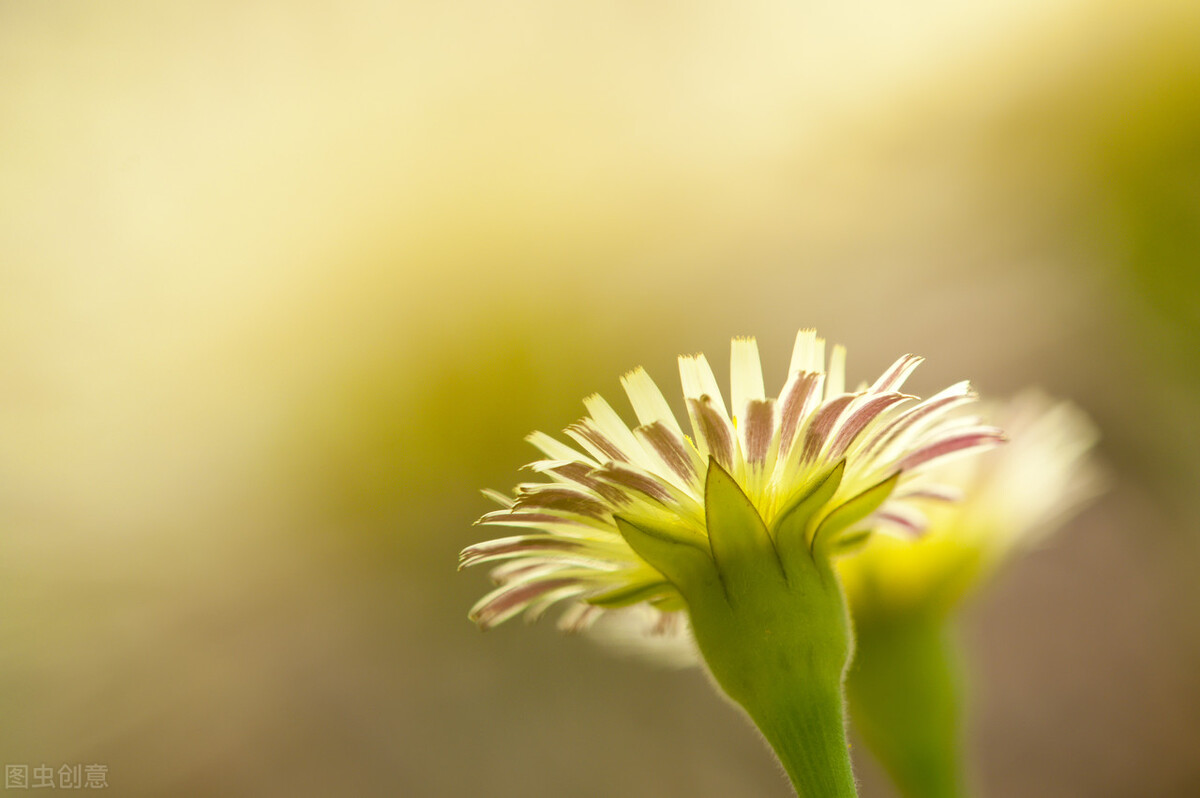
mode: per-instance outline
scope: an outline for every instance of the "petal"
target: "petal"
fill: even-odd
[[[703,354],[698,354],[691,356],[682,356],[678,359],[683,395],[685,400],[699,400],[706,396],[728,418],[728,412],[724,403],[723,397],[709,363]]]
[[[921,512],[910,506],[897,501],[888,501],[876,512],[872,518],[879,532],[893,535],[908,540],[918,539],[928,526],[928,521]]]
[[[716,407],[710,397],[706,395],[698,399],[689,399],[688,404],[698,448],[702,456],[706,454],[716,458],[725,469],[735,470],[736,441],[732,425],[721,408]]]
[[[619,446],[598,429],[594,421],[589,418],[585,418],[568,426],[565,432],[591,454],[595,458],[594,462],[601,463],[613,461],[620,462],[633,462],[636,458],[632,457],[630,453]]]
[[[520,535],[492,540],[470,546],[463,550],[459,557],[459,569],[499,559],[526,554],[545,554],[551,552],[578,551],[586,547],[585,543],[579,540],[552,535]]]
[[[539,509],[587,516],[598,519],[606,519],[610,513],[609,505],[584,491],[561,485],[551,484],[539,484],[521,492],[515,501],[514,509]]]
[[[592,394],[584,399],[584,404],[594,424],[594,428],[617,448],[629,455],[629,459],[636,459],[636,455],[640,450],[637,441],[626,424],[606,400],[598,394]]]
[[[568,463],[550,462],[546,468],[541,469],[560,482],[568,482],[576,484],[588,490],[611,505],[618,506],[624,502],[623,494],[620,490],[592,476],[595,467],[579,462]]]
[[[731,405],[734,416],[740,418],[744,417],[748,401],[765,399],[765,392],[759,352],[755,338],[734,338],[731,343]]]
[[[923,362],[924,358],[911,354],[907,354],[897,360],[870,388],[871,393],[880,393],[898,391],[903,384],[917,366]]]
[[[802,329],[797,333],[789,369],[789,374],[800,372],[818,373],[823,374],[825,370],[825,340],[817,336],[815,329]]]
[[[748,462],[759,464],[767,460],[775,434],[774,400],[750,400],[747,404],[744,422],[739,427],[745,457]]]
[[[926,445],[901,459],[900,467],[905,470],[910,470],[946,456],[979,447],[991,447],[1006,440],[1002,431],[994,428],[975,428],[953,434]]]
[[[906,443],[955,408],[974,400],[968,381],[961,381],[904,411],[878,431],[872,434],[863,451],[864,456],[876,457],[882,460],[895,459],[889,453],[903,449]]]
[[[612,527],[605,522],[601,522],[582,516],[574,516],[566,517],[549,512],[515,512],[504,510],[486,514],[476,521],[476,525],[491,525],[506,526],[539,530],[571,538],[591,538],[599,534],[608,534]]]
[[[537,448],[553,460],[568,462],[588,459],[584,455],[567,445],[540,431],[535,431],[526,436],[525,440]]]
[[[644,521],[647,514],[654,519],[673,518],[676,525],[703,529],[703,511],[696,498],[665,481],[634,466],[611,463],[593,472],[595,477],[623,490],[628,503],[620,508],[620,512],[638,521]]]
[[[577,633],[585,630],[604,614],[604,609],[584,603],[573,603],[563,612],[558,621],[557,625],[560,630],[569,633]]]
[[[823,387],[824,377],[822,373],[807,371],[793,372],[781,396],[780,427],[780,455],[785,458],[793,447],[798,432],[803,426],[805,421],[817,406]]]
[[[502,507],[511,509],[514,500],[510,497],[493,489],[485,489],[481,491],[483,495],[501,505]]]
[[[864,429],[883,414],[887,409],[900,402],[917,398],[912,396],[894,393],[873,394],[869,393],[856,399],[839,423],[829,453],[830,458],[840,458]]]
[[[843,394],[823,404],[813,417],[805,432],[803,449],[801,455],[804,462],[814,462],[830,440],[831,434],[837,423],[838,419],[856,397],[849,394]]]
[[[915,500],[924,500],[950,503],[962,501],[964,497],[964,491],[960,488],[944,485],[931,484],[922,486],[907,487],[894,493],[894,499]]]
[[[660,422],[649,425],[644,425],[635,429],[634,433],[648,452],[652,452],[658,459],[665,471],[664,475],[673,477],[679,486],[687,490],[698,491],[700,486],[699,475],[700,455],[682,437]]]
[[[468,617],[483,629],[489,629],[518,614],[541,596],[564,587],[578,585],[577,580],[566,578],[537,580],[502,586],[483,597],[471,610]]]
[[[827,401],[845,393],[845,372],[846,350],[841,344],[833,346],[830,357],[825,386],[825,400]]]
[[[640,424],[652,424],[657,421],[662,422],[672,429],[682,434],[677,421],[662,393],[646,371],[640,367],[624,375],[621,380]]]

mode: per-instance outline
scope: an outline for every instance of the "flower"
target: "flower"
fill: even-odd
[[[840,561],[839,568],[855,617],[869,613],[894,615],[916,606],[949,610],[1013,554],[1041,542],[1101,491],[1105,481],[1091,454],[1099,434],[1085,413],[1068,401],[1056,400],[1037,389],[1028,389],[1008,401],[988,403],[981,408],[985,418],[1005,428],[1010,444],[975,458],[963,459],[938,467],[933,475],[942,483],[960,490],[965,500],[933,509],[925,535],[910,546],[896,546],[884,539],[873,541],[857,556]]]
[[[555,604],[567,605],[559,626],[570,631],[587,628],[605,612],[645,604],[663,618],[649,626],[669,630],[681,627],[669,617],[688,606],[660,559],[652,566],[634,539],[684,544],[721,560],[721,540],[709,534],[708,491],[714,478],[737,486],[762,522],[776,555],[795,546],[834,554],[861,544],[873,530],[912,537],[927,525],[918,505],[953,498],[951,493],[929,478],[931,467],[958,454],[991,446],[1004,438],[999,430],[953,412],[975,399],[967,382],[960,382],[923,401],[899,390],[922,359],[912,354],[901,357],[872,384],[847,393],[844,382],[845,349],[835,345],[826,363],[825,342],[809,329],[797,334],[787,380],[777,399],[766,396],[757,344],[751,337],[732,340],[730,406],[726,404],[704,355],[680,357],[680,374],[691,435],[685,433],[659,388],[641,367],[621,378],[638,423],[631,428],[598,394],[584,400],[588,415],[565,430],[574,447],[536,431],[527,438],[545,457],[526,466],[544,480],[518,485],[512,498],[485,490],[503,508],[483,516],[477,524],[520,528],[529,531],[469,546],[460,556],[460,567],[490,564],[497,587],[474,606],[469,616],[485,630],[521,613],[534,620]]]

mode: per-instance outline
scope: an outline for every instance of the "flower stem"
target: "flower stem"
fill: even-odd
[[[766,706],[747,709],[783,765],[798,796],[802,798],[853,798],[857,795],[844,728],[843,700],[840,689],[829,690],[827,685],[802,685],[798,679],[773,692],[773,698]]]
[[[891,776],[901,794],[907,798],[963,798],[967,793],[962,754],[962,679],[959,650],[950,621],[939,612],[914,610],[857,618],[857,652],[846,681],[854,726]]]

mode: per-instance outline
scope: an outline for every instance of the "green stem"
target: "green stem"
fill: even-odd
[[[853,798],[857,795],[846,738],[842,695],[840,689],[830,689],[827,684],[803,685],[796,680],[776,691],[765,707],[745,708],[772,747],[787,773],[798,796],[802,798]]]
[[[938,612],[913,610],[876,617],[856,617],[857,651],[846,682],[853,724],[890,775],[902,795],[908,798],[963,798],[967,793],[962,754],[962,679],[958,645],[948,619]]]

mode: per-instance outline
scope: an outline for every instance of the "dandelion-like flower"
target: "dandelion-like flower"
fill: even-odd
[[[770,551],[781,562],[793,551],[830,556],[851,549],[876,531],[914,537],[927,525],[920,504],[951,500],[954,494],[929,478],[931,467],[953,456],[992,445],[1003,439],[1000,431],[958,411],[975,398],[967,382],[958,383],[925,400],[900,391],[922,357],[903,355],[872,384],[845,390],[845,349],[835,345],[826,361],[825,341],[808,329],[797,335],[786,382],[777,398],[766,396],[757,343],[749,337],[732,340],[730,393],[728,406],[704,355],[680,356],[679,367],[690,432],[686,433],[653,379],[640,367],[621,378],[638,423],[631,428],[599,394],[584,399],[588,415],[565,430],[574,447],[538,431],[527,438],[545,457],[526,466],[543,480],[518,485],[512,498],[486,490],[503,508],[483,516],[478,524],[529,530],[468,547],[459,558],[461,567],[491,563],[497,588],[477,603],[469,615],[481,628],[489,628],[523,612],[532,620],[556,604],[567,605],[559,626],[569,630],[584,629],[607,611],[644,603],[660,616],[648,626],[668,631],[682,626],[672,614],[687,609],[687,597],[671,565],[672,557],[708,556],[720,573],[723,562],[736,559],[741,543]],[[743,501],[751,510],[743,543],[714,531],[714,516],[744,512],[720,508]]]

